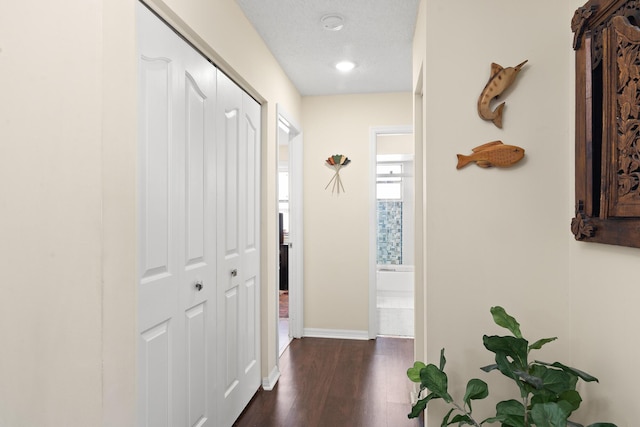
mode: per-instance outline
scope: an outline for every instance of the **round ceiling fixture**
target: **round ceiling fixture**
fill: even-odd
[[[355,63],[350,61],[341,61],[335,65],[336,69],[343,72],[348,72],[354,69],[355,67]]]
[[[338,14],[329,14],[323,16],[320,20],[321,25],[325,30],[332,31],[340,31],[344,26],[344,17]]]

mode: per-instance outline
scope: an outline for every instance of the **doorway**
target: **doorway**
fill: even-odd
[[[413,337],[414,333],[415,234],[414,143],[412,126],[395,127],[373,128],[371,132],[370,227],[370,270],[369,327],[370,339],[379,335]]]
[[[278,252],[279,256],[278,275],[279,282],[277,299],[278,303],[278,334],[278,356],[282,354],[293,338],[301,338],[303,329],[302,316],[303,301],[302,270],[303,249],[302,224],[302,132],[295,122],[279,105],[277,109],[278,171],[277,183],[278,191]]]

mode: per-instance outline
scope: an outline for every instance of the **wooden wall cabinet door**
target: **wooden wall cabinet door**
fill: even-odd
[[[576,59],[576,211],[570,227],[577,240],[635,247],[640,247],[640,26],[640,1],[606,0],[591,0],[577,10],[572,21]]]

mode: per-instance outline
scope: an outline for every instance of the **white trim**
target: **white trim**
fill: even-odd
[[[338,330],[330,329],[308,328],[304,328],[304,337],[321,338],[343,339],[360,340],[369,340],[370,338],[367,330]]]
[[[290,303],[289,308],[290,330],[292,338],[302,338],[304,323],[303,309],[304,305],[304,243],[303,220],[303,135],[301,131],[290,141],[290,160],[289,165],[290,193],[291,197],[289,202],[291,235],[294,240],[293,245],[289,250],[290,259],[289,268],[289,277],[290,283],[296,283],[295,288],[289,292]]]
[[[382,155],[376,155],[376,163],[383,163],[387,162],[394,163],[398,163],[410,161],[414,161],[414,154],[386,154]]]
[[[279,368],[276,364],[272,370],[268,377],[263,378],[262,383],[262,388],[267,391],[271,391],[276,385],[279,379],[281,374],[280,373]]]
[[[400,125],[398,126],[383,126],[370,128],[370,147],[369,205],[369,307],[368,338],[373,340],[376,336],[378,328],[376,286],[376,229],[377,225],[376,212],[376,174],[377,152],[377,135],[413,134],[413,125]]]

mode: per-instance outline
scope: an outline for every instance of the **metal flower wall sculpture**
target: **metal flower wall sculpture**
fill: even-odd
[[[332,191],[332,195],[335,191],[339,195],[341,191],[345,193],[345,190],[339,173],[342,167],[346,166],[352,161],[347,157],[340,154],[335,155],[331,156],[326,159],[326,165],[334,169],[335,171],[334,175],[326,186],[325,191],[333,182]]]

